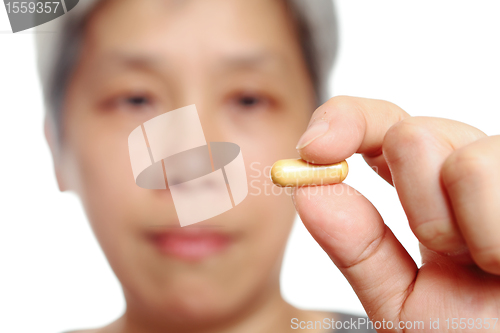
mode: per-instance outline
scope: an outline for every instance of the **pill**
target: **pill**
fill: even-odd
[[[317,185],[328,185],[342,182],[346,177],[348,173],[348,165],[345,160],[338,163],[325,165],[313,164],[301,159],[284,159],[274,163],[271,169],[270,174],[271,179],[275,185],[285,187],[293,187]]]

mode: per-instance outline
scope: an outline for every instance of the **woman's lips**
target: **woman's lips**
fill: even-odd
[[[229,235],[219,232],[208,230],[193,228],[179,228],[179,229],[157,232],[149,235],[149,238],[158,250],[163,254],[183,260],[195,261],[204,259],[221,252],[227,248],[230,244],[232,239]]]

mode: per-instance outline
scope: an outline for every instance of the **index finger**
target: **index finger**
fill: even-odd
[[[403,119],[409,117],[407,113],[396,105],[387,101],[345,96],[338,96],[332,98],[318,108],[313,114],[307,129],[300,139],[297,148],[303,160],[318,164],[328,164],[341,161],[356,153],[360,153],[370,158],[375,158],[382,154],[382,145],[384,137],[389,128]]]

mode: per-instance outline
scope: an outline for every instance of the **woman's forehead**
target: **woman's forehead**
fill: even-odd
[[[88,55],[95,59],[95,64],[102,68],[115,68],[126,66],[154,67],[160,64],[164,67],[174,66],[181,61],[185,63],[192,60],[205,63],[215,70],[222,71],[237,69],[282,70],[290,57],[296,57],[301,53],[298,40],[292,31],[285,12],[276,1],[262,0],[245,1],[241,0],[191,0],[180,9],[170,5],[158,8],[159,0],[124,0],[109,2],[97,10],[90,19],[86,36],[86,50]],[[237,20],[227,13],[232,11],[242,13]],[[225,17],[219,19],[219,14]],[[250,10],[243,11],[244,7]]]
[[[150,43],[161,44],[169,43],[173,47],[181,47],[195,41],[198,45],[213,43],[218,47],[225,47],[222,43],[229,41],[236,45],[245,40],[253,40],[260,43],[270,40],[280,39],[294,31],[282,1],[274,0],[194,0],[186,1],[134,0],[104,1],[89,18],[88,32],[96,41],[117,42],[129,41],[146,45]],[[183,5],[166,5],[170,3],[180,3]]]

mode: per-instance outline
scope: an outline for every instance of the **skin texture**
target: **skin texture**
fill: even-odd
[[[269,167],[278,159],[299,156],[293,147],[304,130],[314,105],[314,90],[292,25],[282,2],[266,0],[224,0],[196,1],[120,0],[103,2],[89,18],[80,59],[71,80],[64,105],[63,142],[55,142],[53,129],[46,122],[46,136],[52,150],[57,178],[61,191],[73,191],[80,197],[94,232],[111,266],[122,285],[127,304],[125,314],[113,323],[94,332],[273,332],[288,331],[293,317],[309,320],[323,318],[326,314],[299,310],[286,303],[280,296],[279,274],[283,252],[295,215],[290,193],[270,194],[273,186],[268,178]],[[168,190],[146,190],[135,185],[128,155],[128,135],[138,125],[162,113],[190,104],[196,104],[207,141],[232,141],[241,147],[251,185],[248,197],[234,209],[193,226],[192,230],[210,230],[229,238],[231,244],[223,251],[199,261],[187,261],[160,254],[147,238],[149,233],[179,229],[171,196]]]
[[[381,176],[395,187],[408,218],[410,227],[420,241],[423,263],[420,269],[384,223],[376,209],[367,199],[345,184],[330,185],[319,192],[308,192],[310,188],[297,189],[294,194],[294,202],[304,224],[350,282],[373,321],[423,321],[427,324],[423,330],[382,329],[378,332],[437,332],[429,327],[429,318],[441,319],[440,332],[478,332],[478,328],[463,327],[446,330],[445,323],[446,318],[500,318],[500,225],[498,221],[500,196],[500,136],[488,137],[478,129],[452,120],[427,117],[412,117],[395,105],[385,101],[339,96],[331,99],[316,110],[311,119],[311,124],[319,120],[330,124],[322,135],[306,132],[301,140],[310,143],[299,150],[302,158],[320,163],[330,163],[347,158],[355,153],[361,153],[369,165],[378,167]],[[499,324],[484,331],[500,332]]]

